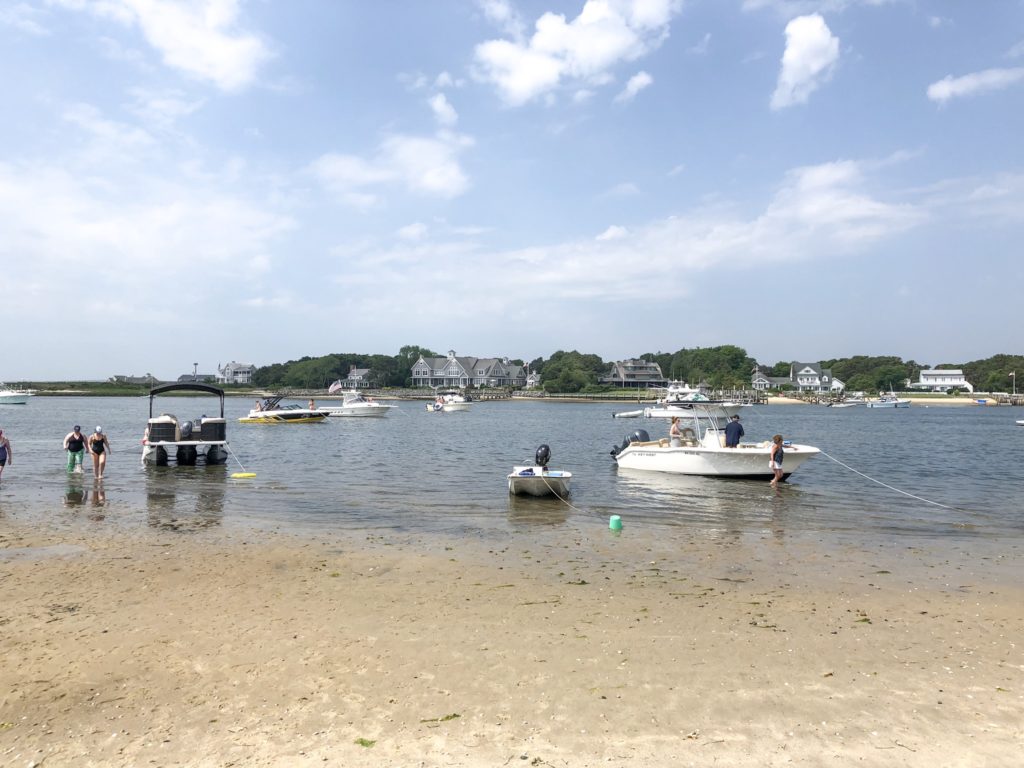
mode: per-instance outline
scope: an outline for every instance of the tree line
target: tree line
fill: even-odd
[[[368,381],[377,388],[412,386],[411,369],[419,357],[442,357],[437,352],[415,345],[405,345],[395,355],[340,353],[300,359],[256,368],[252,384],[263,389],[283,388],[324,389],[337,380],[346,378],[352,366],[369,370]],[[944,362],[931,365],[892,356],[858,356],[819,361],[851,391],[877,391],[903,388],[907,380],[918,381],[920,370],[928,368],[960,368],[978,391],[1013,391],[1015,370],[1024,373],[1024,356],[1000,354],[986,359],[960,363]],[[672,353],[648,352],[637,357],[658,363],[666,379],[684,381],[694,385],[705,383],[715,389],[748,389],[755,369],[769,376],[789,376],[792,361],[782,361],[769,365],[758,364],[743,348],[731,345],[713,347],[684,348]],[[518,358],[510,361],[541,375],[541,387],[548,392],[573,393],[596,393],[620,387],[599,382],[610,374],[613,361],[606,361],[596,354],[559,350],[547,358],[539,357],[527,363]]]

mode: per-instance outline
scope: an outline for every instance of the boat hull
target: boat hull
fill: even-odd
[[[334,407],[323,407],[319,409],[329,417],[383,417],[387,415],[390,410],[397,406],[388,405],[373,405],[369,406],[347,407],[344,406]]]
[[[709,446],[688,446],[676,447],[669,445],[667,439],[645,443],[632,442],[615,456],[618,466],[631,469],[708,477],[716,477],[740,479],[772,479],[773,472],[769,465],[770,446],[766,444],[744,444],[732,449]],[[801,445],[785,446],[783,477],[787,478],[809,459],[821,452],[816,447]]]
[[[273,411],[259,412],[250,412],[249,416],[238,418],[239,423],[256,424],[292,424],[321,422],[326,419],[326,414],[321,412],[305,410],[299,411],[295,410],[278,412]]]
[[[507,476],[509,493],[513,495],[523,495],[539,497],[554,495],[560,497],[569,495],[572,475],[569,471],[547,470],[541,467],[530,467],[524,466],[513,468],[513,472]]]
[[[14,392],[0,395],[0,405],[22,405],[27,404],[28,399],[31,395],[28,393]]]
[[[719,403],[702,403],[691,405],[661,405],[644,408],[644,417],[649,418],[664,418],[679,417],[683,419],[688,419],[692,417],[696,408],[702,416],[707,416],[717,419],[729,419],[735,415],[739,415],[743,409],[750,406],[743,404],[727,402]]]

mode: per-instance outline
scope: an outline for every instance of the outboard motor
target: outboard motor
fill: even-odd
[[[650,437],[647,431],[642,429],[638,429],[624,438],[621,445],[613,448],[610,453],[612,456],[616,456],[632,442],[650,442]]]
[[[540,466],[545,467],[549,464],[551,454],[549,446],[546,444],[542,444],[537,448],[535,456],[535,463]]]
[[[187,440],[191,439],[193,430],[193,423],[190,421],[186,421],[180,425],[180,434],[182,440]]]

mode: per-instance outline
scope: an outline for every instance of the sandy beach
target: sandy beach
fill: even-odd
[[[44,533],[5,521],[0,528],[0,626],[0,763],[12,766],[251,766],[729,765],[1012,766],[1024,751],[1024,610],[1019,549],[985,562],[982,574],[970,553],[936,558],[926,550],[903,547],[874,552],[772,538],[731,541],[696,532],[681,542],[644,541],[640,531],[595,529],[563,539],[460,546],[361,534],[308,538],[258,531],[193,535],[55,529]]]

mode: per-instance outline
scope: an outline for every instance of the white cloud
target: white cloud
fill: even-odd
[[[456,111],[443,93],[438,93],[429,99],[428,102],[433,112],[435,118],[440,125],[446,127],[452,127],[458,120],[458,115]]]
[[[49,30],[41,23],[42,13],[39,9],[21,1],[12,5],[0,7],[0,26],[8,26],[35,36],[45,36],[49,34]]]
[[[455,198],[467,190],[470,182],[457,161],[459,153],[472,144],[471,138],[443,131],[436,137],[397,135],[384,139],[373,158],[368,159],[346,154],[330,153],[323,155],[310,164],[309,170],[344,203],[359,208],[367,208],[380,202],[379,191],[387,186],[398,185],[412,192],[445,198]]]
[[[605,191],[601,196],[606,198],[617,197],[628,197],[638,195],[640,191],[636,184],[629,182],[623,182]]]
[[[189,116],[199,110],[204,104],[203,100],[187,100],[182,92],[173,90],[159,92],[146,90],[141,88],[134,88],[129,91],[134,101],[130,108],[132,112],[150,124],[163,129],[168,129],[181,118]]]
[[[806,102],[810,94],[829,78],[839,57],[839,39],[832,34],[822,17],[818,14],[794,18],[787,25],[785,31],[787,41],[782,61],[776,89],[771,98],[771,108],[775,110]]]
[[[1024,56],[1024,39],[1011,47],[1007,54],[1008,58],[1018,58]]]
[[[495,85],[505,102],[512,106],[519,106],[541,96],[548,95],[565,80],[604,85],[611,80],[610,69],[622,62],[636,60],[657,47],[667,36],[669,22],[680,6],[679,0],[587,0],[578,16],[569,22],[564,15],[547,12],[536,21],[534,34],[527,40],[492,40],[479,44],[474,51],[478,78]]]
[[[428,230],[426,225],[420,222],[416,222],[402,227],[396,233],[399,238],[404,240],[413,241],[422,240],[426,235]]]
[[[709,50],[712,37],[711,33],[707,32],[699,42],[688,49],[688,52],[695,55],[705,55]]]
[[[477,0],[478,5],[484,13],[485,17],[515,39],[521,39],[524,32],[524,25],[519,15],[507,0]]]
[[[49,0],[53,3],[72,10],[85,11],[129,25],[137,25],[148,43],[159,52],[165,64],[195,78],[212,83],[220,89],[230,91],[243,88],[255,82],[258,69],[271,55],[267,45],[256,35],[238,29],[239,0],[106,0],[87,3],[82,0]]]
[[[603,241],[619,239],[627,236],[628,232],[627,228],[617,225],[611,225],[603,232],[595,237],[596,241]]]
[[[927,90],[928,98],[939,103],[944,103],[953,98],[969,96],[979,93],[1004,89],[1024,79],[1024,68],[1013,68],[1009,69],[991,69],[962,76],[956,78],[949,76],[931,84]]]
[[[632,101],[639,92],[650,86],[653,82],[653,77],[644,71],[640,71],[629,79],[624,89],[616,96],[615,101],[620,103],[625,102]]]

